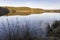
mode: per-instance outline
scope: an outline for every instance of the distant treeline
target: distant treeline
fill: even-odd
[[[45,10],[45,12],[53,12],[60,13],[60,12],[59,8],[58,10]]]
[[[40,8],[36,8],[24,7],[0,7],[0,15],[25,15],[34,14],[38,14],[46,12],[59,12],[60,14],[60,10],[45,10]]]
[[[3,15],[5,15],[9,13],[11,11],[6,8],[4,8],[0,7],[0,16]]]

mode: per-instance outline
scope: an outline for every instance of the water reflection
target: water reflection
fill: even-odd
[[[4,40],[7,39],[5,40],[12,39],[16,39],[19,38],[17,39],[24,38],[25,37],[27,32],[28,32],[30,37],[46,37],[48,29],[48,24],[51,28],[51,26],[56,20],[60,20],[60,14],[58,13],[45,13],[41,14],[33,14],[25,16],[20,16],[22,15],[17,16],[19,15],[11,16],[1,16],[0,19],[0,39]]]

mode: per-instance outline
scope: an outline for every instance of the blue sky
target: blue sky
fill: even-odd
[[[17,7],[24,6],[35,8],[39,8],[48,9],[60,9],[60,0],[0,0],[0,6],[13,6]]]

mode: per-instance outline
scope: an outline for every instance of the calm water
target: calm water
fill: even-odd
[[[9,34],[9,30],[11,32],[10,36],[11,34],[11,37],[14,37],[13,33],[14,35],[15,33],[15,37],[16,36],[22,38],[26,35],[27,30],[28,30],[30,35],[33,35],[30,37],[46,37],[48,29],[47,30],[48,26],[49,23],[50,27],[51,27],[51,26],[56,20],[60,20],[60,13],[45,13],[41,14],[33,14],[26,16],[14,15],[16,16],[1,16],[0,19],[0,39],[4,40],[4,39],[8,40],[6,35]],[[18,31],[18,35],[17,36],[17,31]],[[24,31],[24,32],[23,33],[23,31]],[[17,29],[18,29],[18,30],[17,30]]]

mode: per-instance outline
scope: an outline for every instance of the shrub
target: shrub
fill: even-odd
[[[0,7],[0,16],[8,14],[10,11],[6,8],[4,8]]]

